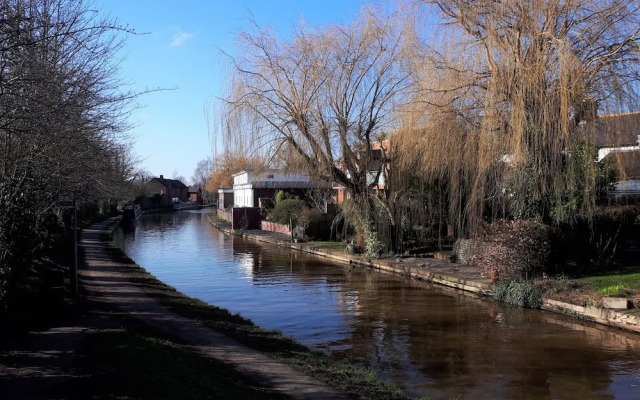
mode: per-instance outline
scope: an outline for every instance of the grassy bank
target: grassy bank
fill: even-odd
[[[587,290],[597,292],[605,288],[613,286],[619,286],[622,288],[636,291],[640,291],[640,265],[632,267],[631,266],[592,276],[577,279],[576,282],[582,285]]]
[[[327,248],[335,250],[345,251],[347,246],[347,243],[342,242],[326,241],[310,241],[312,242],[308,242],[308,244],[315,246]]]
[[[126,271],[129,279],[139,285],[166,307],[189,318],[196,319],[218,331],[248,346],[289,364],[297,369],[347,393],[355,398],[368,399],[408,399],[401,390],[380,380],[370,370],[332,359],[320,353],[311,351],[302,345],[278,332],[260,328],[251,321],[217,307],[209,305],[199,300],[189,297],[162,283],[126,256],[121,249],[112,244],[110,251],[113,258],[127,266]]]
[[[93,364],[93,375],[89,382],[93,399],[99,400],[104,399],[207,399],[211,398],[260,400],[265,399],[281,398],[252,387],[241,379],[234,371],[225,366],[208,359],[203,358],[185,349],[170,342],[119,330],[103,330],[89,335],[89,345],[92,350],[91,357]]]

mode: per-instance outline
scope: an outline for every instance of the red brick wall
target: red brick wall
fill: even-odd
[[[291,232],[288,226],[283,224],[276,223],[268,221],[262,221],[262,230],[291,235]]]

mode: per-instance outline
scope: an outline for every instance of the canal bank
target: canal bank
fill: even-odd
[[[83,295],[88,304],[101,304],[100,308],[111,310],[108,317],[112,322],[125,321],[127,325],[141,325],[154,336],[171,341],[200,356],[226,366],[254,388],[274,394],[272,398],[301,399],[381,399],[409,400],[399,389],[379,379],[370,371],[360,367],[333,360],[324,355],[312,352],[290,338],[279,333],[262,328],[236,314],[182,294],[172,287],[160,281],[136,264],[111,242],[113,231],[117,226],[117,219],[112,219],[83,230],[81,241],[85,256],[85,265],[80,272],[80,281]]]
[[[343,251],[304,243],[292,243],[290,238],[286,235],[273,232],[258,230],[232,230],[230,224],[225,221],[215,219],[210,217],[209,221],[217,229],[227,234],[239,236],[248,239],[304,252],[341,263],[366,267],[470,292],[486,296],[493,296],[491,280],[481,277],[478,268],[463,264],[457,264],[433,258],[418,258],[414,257],[391,259],[374,259],[366,256],[349,254]],[[543,297],[540,309],[551,312],[558,313],[640,334],[640,305],[632,303],[628,309],[610,309],[588,305],[579,305],[557,299]]]

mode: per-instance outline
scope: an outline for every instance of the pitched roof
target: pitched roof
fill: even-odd
[[[638,146],[640,131],[640,111],[628,113],[620,114],[614,114],[599,116],[595,125],[595,133],[596,145],[599,147],[611,147]]]
[[[187,186],[183,184],[180,180],[169,179],[163,178],[153,178],[150,182],[154,181],[154,180],[159,182],[161,184],[168,188],[177,188],[181,189],[183,188],[187,188]]]
[[[201,191],[200,185],[199,187],[198,185],[188,186],[188,192],[191,193],[197,193],[197,192]]]
[[[255,181],[251,182],[251,187],[255,189],[303,189],[324,188],[328,188],[332,186],[328,182],[320,181],[285,181],[275,180],[273,181]]]

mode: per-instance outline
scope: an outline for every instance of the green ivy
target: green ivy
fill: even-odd
[[[542,303],[542,292],[540,288],[529,281],[523,280],[506,280],[496,282],[493,286],[495,300],[522,307],[531,308],[539,308]]]

